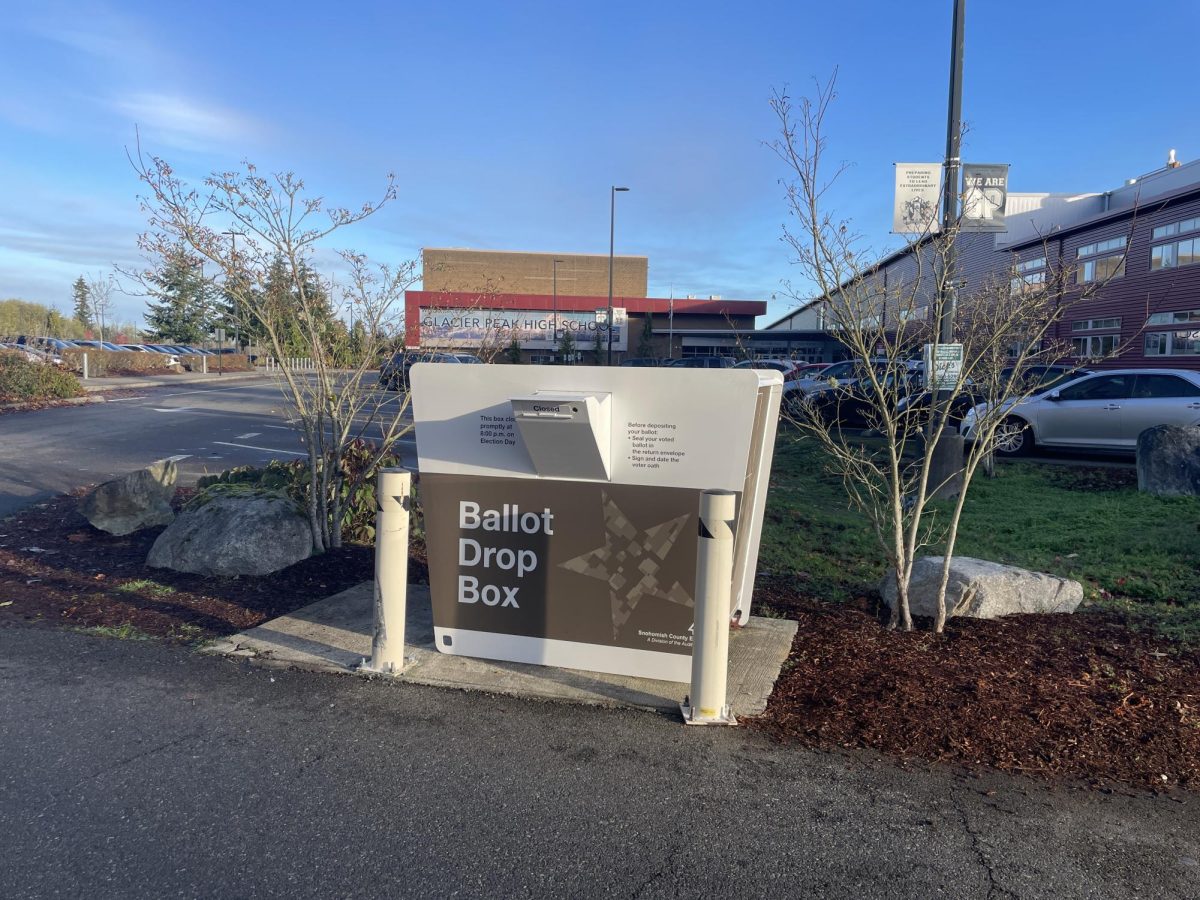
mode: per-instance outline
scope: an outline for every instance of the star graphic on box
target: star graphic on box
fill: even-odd
[[[606,493],[602,493],[605,528],[605,541],[604,545],[560,564],[562,568],[607,582],[609,586],[614,639],[644,597],[652,597],[689,607],[694,606],[694,600],[677,580],[668,589],[658,577],[663,562],[672,550],[691,515],[685,514],[644,530],[638,529]]]

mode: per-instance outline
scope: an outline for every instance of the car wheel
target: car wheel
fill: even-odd
[[[995,438],[995,450],[998,455],[1010,457],[1025,455],[1032,449],[1033,438],[1027,422],[1017,417],[1007,417],[997,428]]]

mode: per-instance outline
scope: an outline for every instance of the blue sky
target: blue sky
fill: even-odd
[[[410,260],[425,246],[607,253],[609,185],[632,188],[618,199],[616,251],[650,256],[650,293],[771,299],[771,315],[787,310],[782,287],[793,273],[779,231],[787,216],[779,181],[786,173],[766,145],[777,133],[768,100],[773,87],[800,94],[839,67],[839,97],[827,126],[831,156],[852,163],[833,200],[877,252],[897,245],[889,231],[893,161],[939,160],[944,150],[951,0],[812,2],[394,2],[17,3],[0,20],[0,298],[15,296],[68,308],[73,278],[137,261],[138,185],[124,154],[138,126],[145,146],[191,178],[250,159],[266,170],[293,169],[320,195],[351,206],[377,195],[389,170],[397,175],[398,201],[339,241],[387,262]],[[1159,167],[1172,147],[1184,162],[1200,156],[1194,37],[1200,30],[1200,2],[1141,7],[1096,0],[972,0],[968,5],[964,101],[967,161],[1010,163],[1012,191],[1099,191]],[[120,317],[140,316],[141,299],[118,297]]]

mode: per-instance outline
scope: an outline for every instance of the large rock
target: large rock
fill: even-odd
[[[115,535],[125,535],[140,529],[168,524],[175,518],[170,503],[175,491],[177,468],[175,461],[164,458],[142,469],[100,485],[81,502],[80,511],[94,527]]]
[[[1138,437],[1136,454],[1139,491],[1168,496],[1200,496],[1200,427],[1186,427],[1163,425],[1144,430]]]
[[[216,496],[201,505],[187,509],[157,538],[147,558],[148,566],[207,575],[265,575],[287,567],[308,557],[312,550],[312,535],[306,518],[291,500],[277,495]]]
[[[947,617],[956,615],[979,618],[995,618],[1012,614],[1039,613],[1073,613],[1083,599],[1083,588],[1079,582],[984,560],[956,556],[951,563],[946,596]],[[943,556],[919,557],[913,566],[909,595],[912,615],[931,617],[936,616],[936,593],[943,563]],[[890,570],[880,589],[884,600],[890,608],[896,601],[894,570]]]

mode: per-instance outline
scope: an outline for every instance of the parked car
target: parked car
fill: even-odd
[[[659,367],[664,364],[660,359],[652,357],[636,357],[622,360],[620,367]]]
[[[861,376],[849,379],[825,390],[810,392],[796,411],[827,426],[836,424],[841,427],[874,428],[880,424],[879,409],[879,397],[868,380]],[[880,372],[885,392],[885,402],[896,407],[905,401],[913,391],[919,388],[919,373],[912,371],[900,372],[893,367],[891,371]]]
[[[380,366],[379,385],[386,390],[406,390],[409,383],[409,372],[412,366],[421,362],[456,364],[477,364],[483,361],[471,354],[462,353],[417,351],[406,351],[395,354]]]
[[[855,381],[861,376],[867,363],[859,359],[855,359],[832,364],[799,379],[796,388],[803,396],[831,389],[836,385],[843,386]],[[877,372],[887,372],[888,364],[881,361],[871,361]]]
[[[92,340],[77,340],[72,342],[81,349],[88,349],[103,350],[113,352],[128,352],[125,347],[108,341]]]
[[[830,367],[832,363],[823,363],[797,363],[795,370],[797,379],[804,378],[810,378],[819,376],[822,371]]]
[[[732,357],[708,356],[696,356],[694,357],[686,357],[670,361],[668,365],[672,367],[689,368],[731,368],[737,363]]]
[[[1078,377],[1091,374],[1091,370],[1064,365],[1053,364],[1028,366],[1019,370],[1022,383],[1014,388],[1021,393],[1039,393]],[[969,383],[966,388],[952,399],[948,408],[949,423],[957,429],[966,413],[985,399],[982,390]],[[898,406],[898,412],[910,411],[913,416],[923,416],[932,403],[929,391],[911,392]],[[1019,371],[1012,366],[1001,371],[1000,377],[1005,384]]]
[[[62,358],[39,349],[31,344],[22,344],[14,342],[0,342],[0,351],[9,351],[21,354],[26,361],[42,364],[62,364]]]
[[[33,339],[32,343],[39,348],[50,352],[59,353],[64,350],[78,349],[74,343],[70,341],[56,338],[43,337]]]
[[[1160,425],[1200,426],[1200,373],[1182,370],[1162,369],[1122,369],[1097,372],[1055,386],[1019,403],[1007,404],[1004,418],[997,431],[996,453],[1005,457],[1026,454],[1036,446],[1131,452],[1135,450],[1138,437],[1145,430]],[[975,440],[975,421],[986,412],[986,405],[979,405],[965,413],[960,430],[966,440]]]
[[[797,364],[791,360],[779,359],[755,359],[738,361],[733,368],[742,369],[757,369],[761,370],[770,369],[780,371],[783,375],[785,381],[792,380],[797,369]]]

